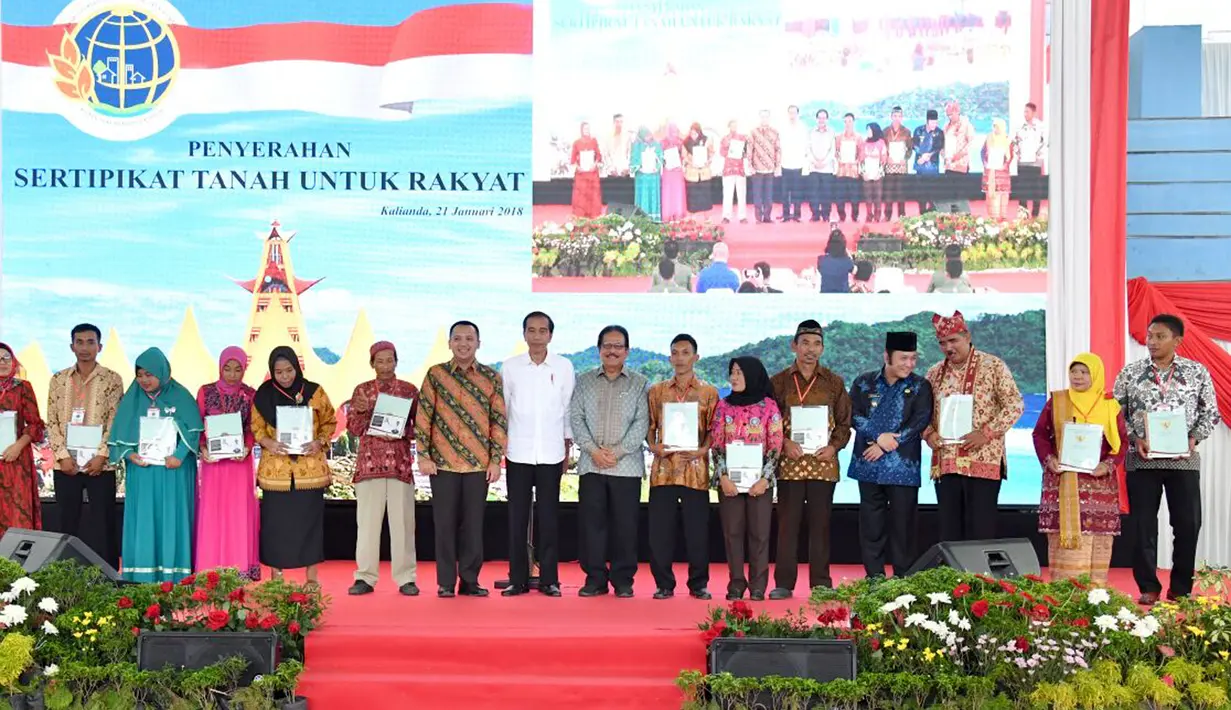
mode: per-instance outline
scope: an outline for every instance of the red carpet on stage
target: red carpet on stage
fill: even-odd
[[[746,225],[736,221],[723,225],[726,235],[724,240],[730,247],[730,265],[737,270],[752,268],[757,262],[766,261],[773,267],[786,267],[797,273],[805,269],[816,267],[817,256],[824,253],[831,227],[826,222],[810,222],[807,207],[801,222],[782,223],[775,218],[781,214],[781,206],[774,206],[775,221],[760,225],[751,217]],[[651,279],[647,277],[534,277],[532,287],[534,292],[566,292],[643,293],[649,290]],[[1014,271],[967,272],[973,286],[1006,293],[1044,293],[1047,289],[1047,274],[1045,270]],[[546,222],[567,223],[572,217],[571,207],[567,205],[541,205],[533,207],[533,220],[536,227]],[[838,225],[847,237],[848,249],[854,251],[863,224],[848,221]],[[931,273],[906,274],[906,285],[925,293],[931,279]],[[721,222],[721,208],[717,208],[706,215],[693,215],[717,223]],[[971,202],[971,212],[984,215],[984,202]],[[874,231],[890,232],[890,223],[870,224]],[[908,213],[913,217],[917,212],[917,205],[908,202]],[[1010,202],[1010,214],[1016,215],[1016,202]]]
[[[550,599],[535,592],[517,598],[502,598],[492,585],[508,570],[504,562],[487,563],[481,581],[492,590],[492,597],[440,599],[435,596],[435,572],[430,563],[419,566],[420,597],[402,597],[390,580],[386,563],[374,594],[358,597],[347,596],[354,567],[350,562],[328,562],[321,567],[321,584],[333,600],[322,627],[308,636],[307,669],[299,688],[314,710],[389,710],[407,708],[511,709],[666,710],[680,707],[681,697],[673,682],[683,668],[705,669],[704,647],[696,626],[711,605],[725,604],[726,565],[713,565],[710,589],[716,599],[706,603],[681,594],[687,568],[677,565],[678,593],[672,600],[652,600],[654,584],[646,564],[639,569],[634,599],[578,598],[582,575],[576,563],[561,566],[563,597]],[[778,614],[802,608],[805,582],[801,581],[794,600],[758,603],[754,606]],[[836,584],[862,577],[862,567],[845,566],[832,569]],[[1113,585],[1135,595],[1129,570],[1112,570]]]

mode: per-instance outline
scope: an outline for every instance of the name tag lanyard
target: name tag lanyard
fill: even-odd
[[[1175,371],[1174,362],[1168,369],[1166,381],[1163,381],[1162,374],[1157,368],[1152,368],[1154,372],[1154,380],[1160,391],[1160,405],[1165,405],[1167,394],[1170,390]]]

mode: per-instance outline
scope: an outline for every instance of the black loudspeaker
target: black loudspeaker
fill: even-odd
[[[949,200],[947,201],[936,201],[934,211],[941,214],[969,214],[971,213],[969,200]]]
[[[860,252],[893,252],[902,251],[904,247],[904,240],[894,237],[864,237],[858,240],[857,249]]]
[[[852,641],[832,639],[782,639],[721,637],[713,640],[710,649],[710,672],[714,674],[726,672],[738,677],[763,677],[773,675],[784,677],[808,678],[821,682],[843,679],[854,680],[856,676],[856,652]]]
[[[621,216],[626,218],[641,217],[649,217],[646,213],[637,206],[623,203],[611,203],[607,205],[607,214]]]
[[[998,579],[1024,576],[1030,574],[1039,575],[1041,570],[1037,555],[1031,541],[1025,538],[1002,539],[937,543],[921,556],[909,570],[908,575],[943,566]]]
[[[26,573],[32,573],[53,562],[64,560],[74,560],[85,566],[98,567],[110,581],[124,583],[118,572],[100,557],[87,545],[76,537],[61,533],[14,528],[9,528],[0,539],[0,556],[21,564]]]
[[[241,678],[240,686],[248,686],[257,675],[268,675],[277,668],[276,650],[278,637],[274,632],[158,632],[141,631],[137,641],[138,666],[140,670],[160,670],[168,667],[178,669],[199,670],[233,656],[243,657],[249,664]]]

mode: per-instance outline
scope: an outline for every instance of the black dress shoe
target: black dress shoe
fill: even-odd
[[[366,582],[361,580],[356,580],[352,586],[348,590],[348,594],[353,596],[370,594],[370,593],[374,592],[374,588]]]
[[[601,587],[588,585],[582,587],[579,592],[579,597],[591,597],[600,596],[608,594],[609,590],[606,586]]]
[[[712,596],[707,589],[691,590],[689,595],[693,598],[701,600],[711,600]]]
[[[743,591],[737,592],[739,593],[729,591],[724,598],[728,601],[736,601],[742,599],[744,593]]]
[[[489,590],[480,586],[477,584],[462,584],[458,591],[459,595],[471,597],[487,597],[489,594]]]
[[[784,588],[775,588],[770,592],[769,597],[772,600],[782,600],[791,598],[793,594],[793,590]]]
[[[400,586],[399,591],[402,595],[409,596],[418,596],[420,592],[415,582],[410,582]]]
[[[632,587],[625,587],[623,588],[617,588],[615,595],[618,598],[631,598],[635,595]]]
[[[750,599],[753,601],[765,601],[765,593],[759,591],[757,592],[752,592],[750,595]]]
[[[449,587],[440,586],[437,593],[439,598],[452,598],[455,596],[455,592],[453,588]]]
[[[550,584],[545,586],[540,584],[538,589],[541,594],[551,597],[561,597],[561,591],[558,584]]]
[[[529,589],[528,585],[511,585],[503,590],[501,594],[504,597],[510,597],[522,595],[528,593]]]
[[[658,588],[653,596],[654,599],[659,600],[672,598],[674,595],[674,591],[666,588]],[[619,596],[619,592],[617,592],[617,596]]]

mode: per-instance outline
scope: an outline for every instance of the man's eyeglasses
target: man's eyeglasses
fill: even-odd
[[[611,343],[604,343],[600,346],[603,351],[620,351],[626,349],[626,346],[623,344]]]

